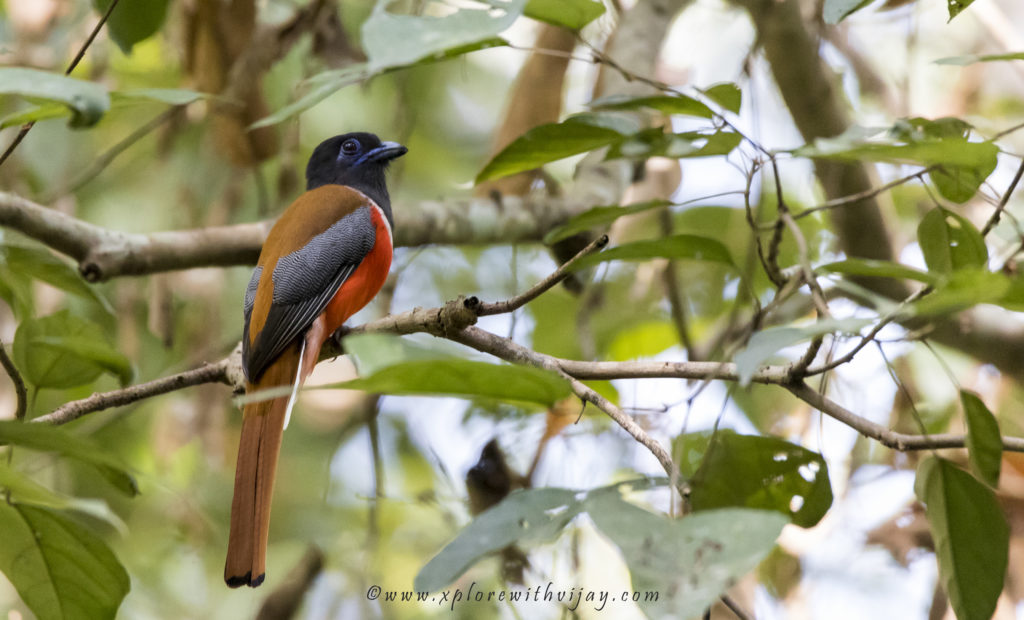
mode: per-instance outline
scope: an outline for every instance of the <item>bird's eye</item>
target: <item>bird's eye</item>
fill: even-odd
[[[358,141],[354,139],[348,139],[341,145],[341,150],[344,155],[354,155],[359,151],[360,145]]]

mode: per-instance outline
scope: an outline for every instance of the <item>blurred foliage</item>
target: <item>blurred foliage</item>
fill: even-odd
[[[48,618],[250,617],[313,543],[325,552],[326,566],[304,601],[299,617],[560,617],[571,604],[475,600],[439,603],[441,593],[511,591],[493,557],[514,543],[528,556],[527,585],[553,583],[556,590],[660,592],[660,600],[621,601],[604,613],[696,616],[753,571],[780,605],[830,579],[807,550],[778,537],[786,522],[809,529],[832,550],[845,510],[892,514],[913,496],[909,484],[864,506],[855,495],[875,488],[863,472],[917,470],[916,495],[926,506],[943,586],[959,618],[990,618],[1002,587],[1009,533],[998,503],[1008,492],[998,482],[1020,474],[1005,461],[1000,434],[1022,436],[1020,383],[954,350],[924,343],[932,323],[983,303],[1006,319],[1024,308],[1024,283],[1019,275],[1022,201],[1006,192],[1020,150],[1021,53],[979,54],[989,34],[963,19],[914,39],[916,64],[896,62],[887,27],[933,13],[884,5],[866,26],[867,1],[825,0],[820,18],[863,36],[850,50],[836,45],[856,125],[842,135],[804,145],[788,133],[788,112],[762,78],[756,39],[714,22],[744,14],[734,5],[688,8],[668,34],[659,80],[692,73],[692,88],[628,73],[629,58],[603,58],[599,49],[622,22],[621,4],[578,0],[259,2],[122,0],[72,76],[62,73],[111,0],[42,0],[0,4],[0,133],[5,149],[23,123],[38,123],[0,171],[0,188],[102,227],[130,234],[252,222],[278,214],[301,190],[303,165],[320,139],[349,130],[368,129],[410,147],[389,178],[395,208],[415,208],[419,200],[469,195],[472,183],[545,167],[530,197],[569,193],[576,164],[622,166],[634,172],[629,204],[590,205],[546,233],[545,244],[609,228],[614,246],[575,265],[590,283],[580,295],[556,287],[511,316],[483,317],[478,326],[540,352],[569,359],[734,362],[744,385],[676,381],[587,381],[673,452],[682,480],[636,477],[659,472],[645,450],[593,407],[583,407],[555,373],[500,363],[431,337],[346,339],[361,378],[342,363],[323,365],[284,438],[270,537],[268,584],[258,591],[230,591],[220,582],[239,422],[225,386],[205,384],[84,418],[61,429],[1,423],[0,572],[0,611]],[[28,386],[30,419],[99,391],[156,379],[226,356],[238,341],[247,268],[202,269],[87,284],[64,257],[12,230],[0,230],[0,334]],[[353,322],[467,295],[498,301],[522,291],[556,268],[543,245],[397,248],[392,293],[381,296]],[[824,337],[820,359],[840,357],[882,319],[895,319],[849,366],[808,382],[870,419],[906,433],[966,432],[968,451],[956,458],[896,454],[810,414],[810,408],[776,385],[745,385],[763,363],[798,361],[807,342]],[[846,256],[837,248],[841,230],[811,178],[813,161],[866,163],[888,184],[886,215],[903,252],[893,261]],[[527,129],[498,149],[491,141],[533,35],[542,24],[578,33],[561,120]],[[479,516],[469,514],[463,480],[484,443],[496,437],[522,487]],[[817,317],[807,288],[779,289],[768,274],[768,261],[790,277],[809,265],[826,289],[836,317]],[[614,66],[658,94],[593,97],[589,85]],[[872,278],[925,285],[930,293],[903,305],[870,292],[863,284]],[[684,173],[662,196],[642,193],[655,162],[668,159]],[[897,107],[870,92],[872,70],[886,93],[921,88]],[[579,617],[593,617],[601,602],[581,601]],[[418,589],[432,591],[426,603],[401,600]],[[844,583],[854,602],[876,595]],[[997,226],[985,226],[996,203],[1005,211]],[[691,491],[686,503],[668,489],[678,482]],[[949,20],[972,3],[948,2]],[[803,242],[781,223],[788,211]],[[350,388],[384,391],[379,400]],[[4,391],[0,411],[16,402]]]

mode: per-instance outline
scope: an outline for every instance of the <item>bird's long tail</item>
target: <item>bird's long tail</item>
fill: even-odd
[[[265,563],[272,495],[283,432],[297,391],[294,387],[291,394],[245,405],[237,461],[230,524],[230,531],[224,577],[229,587],[259,586],[265,578]],[[298,386],[304,377],[297,376],[302,362],[303,343],[297,342],[278,357],[255,383],[247,385],[247,393],[285,386]]]

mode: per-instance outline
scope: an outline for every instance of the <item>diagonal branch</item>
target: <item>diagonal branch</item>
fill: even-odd
[[[740,381],[737,364],[721,362],[618,362],[569,360],[541,353],[475,326],[478,316],[495,308],[508,312],[523,305],[516,301],[534,293],[539,286],[553,287],[558,278],[550,276],[526,293],[507,302],[486,305],[474,297],[453,300],[438,308],[419,308],[375,320],[344,332],[348,334],[375,332],[406,334],[423,332],[451,340],[506,361],[545,369],[565,377],[576,395],[600,408],[640,443],[649,449],[670,476],[675,476],[675,467],[667,451],[630,417],[581,382],[587,380],[632,379],[683,379]],[[757,383],[780,385],[800,399],[867,437],[899,451],[966,447],[965,436],[952,434],[916,435],[898,433],[851,412],[805,384],[800,376],[807,371],[796,364],[760,367],[749,380]],[[218,382],[238,387],[244,384],[241,373],[240,350],[238,345],[232,354],[223,360],[168,377],[70,402],[35,421],[60,425],[92,412],[123,405],[193,385]],[[1024,438],[1003,437],[1005,450],[1024,452]],[[321,359],[336,356],[341,352],[332,339],[323,349]]]
[[[864,436],[875,440],[889,448],[905,452],[910,451],[966,447],[966,437],[962,435],[944,434],[915,435],[896,432],[852,412],[801,382],[784,386],[797,397],[834,419],[852,428]],[[1024,452],[1024,438],[1012,437],[1002,437],[1003,447],[1006,451]]]
[[[483,316],[508,313],[516,310],[533,300],[571,275],[572,266],[584,257],[602,249],[606,246],[609,240],[608,235],[603,235],[590,243],[569,260],[562,264],[557,270],[525,292],[509,300],[491,303],[481,303],[476,312],[478,316]]]
[[[151,381],[103,393],[95,393],[87,398],[67,403],[59,407],[50,413],[31,420],[35,422],[57,425],[68,423],[90,413],[127,405],[156,396],[192,386],[208,383],[224,383],[238,388],[244,384],[241,375],[241,349],[239,345],[232,354],[218,362],[208,363],[193,369]]]

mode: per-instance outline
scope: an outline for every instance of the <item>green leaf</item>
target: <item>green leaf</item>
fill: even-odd
[[[70,126],[75,128],[88,127],[98,122],[110,107],[110,96],[101,85],[68,77],[54,73],[18,67],[1,67],[0,72],[0,95],[13,95],[32,99],[58,103],[68,108],[71,113]]]
[[[478,560],[509,545],[517,543],[525,546],[553,541],[564,528],[584,507],[576,500],[577,492],[565,489],[540,488],[514,491],[499,503],[479,515],[418,572],[413,585],[417,591],[436,591],[455,581]]]
[[[689,155],[689,157],[697,157],[716,156],[729,154],[741,143],[743,138],[740,134],[731,131],[721,130],[707,137],[705,144],[700,148],[698,152]]]
[[[1024,277],[1015,276],[1009,279],[1009,286],[1003,297],[995,302],[1002,307],[1015,312],[1024,312]]]
[[[493,40],[495,36],[509,27],[522,13],[527,0],[490,0],[480,9],[463,8],[443,17],[402,15],[389,12],[388,8],[395,0],[378,0],[371,15],[362,25],[362,38],[370,72],[375,73],[387,68],[408,65],[423,59],[443,55],[448,50],[470,47],[481,42]]]
[[[40,620],[61,620],[71,618],[113,618],[130,587],[128,574],[104,541],[92,531],[69,518],[51,510],[15,503],[0,502],[0,529],[4,534],[4,544],[0,546],[0,569],[15,587],[24,602]]]
[[[943,197],[954,202],[961,203],[965,202],[974,196],[982,184],[994,172],[997,162],[994,156],[986,165],[975,167],[941,166],[929,172],[929,177],[936,188]]]
[[[869,319],[824,319],[802,326],[777,326],[764,329],[753,334],[744,349],[735,354],[734,358],[742,387],[748,385],[752,377],[761,365],[783,348],[813,339],[824,334],[837,333],[857,334],[863,327],[873,322]]]
[[[988,253],[983,237],[970,221],[959,215],[940,206],[928,212],[918,226],[918,240],[926,263],[930,271],[939,274],[948,274],[960,269],[984,269],[988,261]]]
[[[362,63],[340,70],[334,70],[322,73],[312,77],[307,81],[313,86],[311,90],[297,100],[283,107],[274,113],[252,124],[249,130],[274,125],[296,116],[319,103],[341,88],[367,79],[371,74],[366,64]]]
[[[461,350],[442,340],[432,340],[430,347],[414,342],[410,339],[384,333],[364,333],[344,337],[343,345],[345,352],[352,357],[361,376],[371,375],[389,366],[408,361],[460,359]]]
[[[740,112],[742,100],[742,93],[740,87],[733,83],[720,83],[702,90],[703,94],[725,109],[736,114]]]
[[[126,470],[124,465],[109,453],[108,449],[88,437],[72,434],[60,428],[48,425],[8,421],[0,421],[0,443],[12,444],[39,451],[56,452],[64,456],[88,463],[98,468],[107,480],[124,493],[133,496],[138,494],[138,488],[134,479]]]
[[[851,14],[869,5],[872,0],[825,0],[822,13],[824,20],[827,24],[833,25],[837,24]]]
[[[965,414],[967,426],[966,441],[970,466],[974,475],[994,489],[998,486],[999,481],[1003,446],[998,423],[995,417],[980,398],[972,392],[960,389],[960,398]]]
[[[679,336],[674,324],[669,321],[646,321],[625,328],[616,335],[609,346],[608,354],[610,359],[616,361],[632,360],[645,357],[651,357],[679,343]]]
[[[115,108],[144,101],[150,101],[175,105],[184,105],[202,98],[214,98],[214,95],[183,89],[168,89],[153,88],[149,89],[134,89],[123,91],[115,91],[110,93],[111,107]],[[68,117],[72,115],[72,110],[60,103],[46,103],[12,114],[0,120],[0,129],[45,120]]]
[[[605,13],[605,8],[602,3],[591,0],[528,0],[523,11],[526,16],[537,20],[575,30],[579,30]]]
[[[679,469],[681,477],[685,480],[691,480],[699,468],[716,431],[700,431],[681,434],[672,441],[672,459]]]
[[[613,260],[640,261],[658,258],[677,259],[686,259],[723,264],[732,267],[734,263],[728,250],[720,241],[701,236],[681,234],[660,239],[638,241],[624,244],[585,257],[574,264],[571,270],[576,271]]]
[[[700,117],[701,118],[713,118],[714,114],[710,108],[694,98],[684,95],[633,96],[623,95],[613,95],[595,100],[588,105],[594,110],[628,110],[651,109],[666,114],[675,114]]]
[[[841,136],[833,139],[819,139],[811,146],[805,146],[793,151],[796,156],[834,159],[850,161],[860,161],[914,164],[924,166],[939,165],[951,167],[978,168],[983,169],[989,167],[998,154],[998,148],[993,142],[970,142],[964,138],[929,139],[900,144],[898,143],[849,141],[848,137]]]
[[[986,55],[968,55],[942,58],[934,61],[936,64],[953,65],[958,65],[963,66],[981,62],[1005,61],[1014,60],[1024,60],[1024,52],[1017,52],[1015,53],[1010,53]]]
[[[86,514],[109,524],[122,533],[127,533],[127,527],[103,500],[71,497],[58,493],[40,485],[22,473],[9,468],[6,464],[0,462],[0,488],[10,495],[13,500],[21,504],[49,509],[70,510]]]
[[[12,268],[4,261],[0,259],[0,299],[4,300],[11,309],[16,319],[20,321],[30,318],[33,314],[33,284],[32,279],[22,272]]]
[[[958,620],[987,620],[992,617],[1004,583],[1008,561],[1009,529],[994,492],[976,479],[947,460],[930,456],[919,464],[915,484],[915,492],[919,500],[925,504],[939,566],[939,576]]]
[[[614,159],[624,157],[635,159],[643,159],[657,156],[673,158],[691,158],[726,155],[738,146],[742,140],[742,136],[734,132],[722,130],[709,134],[701,132],[665,133],[661,128],[653,128],[630,136],[609,149],[606,159]]]
[[[938,282],[938,278],[934,275],[914,268],[890,261],[871,259],[852,258],[820,266],[815,270],[822,273],[836,273],[851,276],[864,276],[914,280],[928,284],[934,284]]]
[[[544,237],[543,242],[549,245],[578,233],[609,225],[620,217],[659,208],[663,208],[672,204],[669,200],[653,200],[651,201],[624,206],[615,205],[595,207],[571,217],[561,225],[550,231]]]
[[[113,316],[113,309],[105,298],[98,294],[95,288],[83,280],[76,269],[56,256],[49,250],[41,246],[19,245],[0,243],[0,264],[5,265],[13,271],[41,281],[93,303],[107,314]]]
[[[117,376],[122,386],[126,385],[131,382],[134,377],[134,370],[130,361],[125,356],[115,349],[105,340],[98,340],[91,336],[59,335],[61,336],[41,336],[35,340],[34,344],[52,348],[56,351],[68,354],[92,362],[108,373]]]
[[[1010,283],[1007,277],[1000,273],[994,273],[983,270],[967,269],[955,272],[931,293],[911,305],[910,309],[915,315],[928,316],[958,312],[978,304],[987,303],[999,303],[1010,290]]]
[[[0,120],[0,129],[57,118],[64,118],[72,115],[72,110],[64,104],[58,103],[46,103],[12,114]]]
[[[436,358],[397,362],[378,369],[368,376],[324,387],[355,389],[399,395],[443,395],[470,398],[482,397],[506,401],[515,401],[549,406],[571,394],[569,384],[556,374],[537,368],[453,358]]]
[[[650,618],[697,618],[740,578],[749,573],[768,555],[787,521],[785,517],[776,513],[758,510],[726,509],[691,514],[682,519],[673,519],[647,511],[611,494],[603,494],[588,502],[588,513],[598,528],[620,548],[629,568],[634,591],[659,593],[658,599],[642,598],[637,602]]]
[[[729,430],[719,430],[712,438],[699,468],[691,480],[691,505],[696,512],[727,507],[743,507],[777,511],[789,517],[795,525],[811,528],[822,518],[830,507],[833,499],[826,463],[820,454],[777,438],[738,434]]]
[[[110,37],[125,54],[130,54],[134,45],[150,37],[158,31],[163,23],[167,12],[168,0],[121,0],[111,14],[106,24],[106,29]],[[92,0],[98,14],[104,15],[112,0]]]
[[[365,63],[348,66],[343,69],[326,71],[311,77],[306,81],[312,88],[297,100],[287,105],[270,115],[253,123],[249,130],[274,125],[294,117],[311,108],[344,87],[364,81],[375,75],[385,74],[409,66],[429,64],[484,49],[507,45],[506,41],[497,37],[489,37],[463,45],[455,45],[432,53],[410,64],[400,64],[392,66],[375,66]]]
[[[20,324],[15,335],[13,351],[16,363],[28,381],[38,388],[66,388],[86,384],[94,380],[105,370],[118,376],[124,384],[131,380],[132,372],[130,362],[109,344],[100,326],[71,314],[67,309],[59,312],[40,319],[27,319]]]
[[[949,15],[949,22],[974,2],[973,0],[947,0],[947,3]],[[959,613],[957,618],[960,618]]]
[[[643,510],[622,498],[629,490],[643,490],[666,480],[645,480],[622,483],[585,492],[548,488],[515,491],[497,505],[479,515],[421,570],[413,582],[418,591],[436,591],[455,581],[479,559],[513,544],[525,547],[554,540],[577,515],[587,512],[601,531],[620,547],[631,571],[633,589],[660,592],[656,600],[640,600],[640,604],[651,617],[690,617],[699,614],[735,580],[751,571],[771,549],[787,519],[774,512],[747,510],[722,510],[692,515],[675,520]]]
[[[929,119],[922,117],[911,117],[897,120],[888,131],[889,137],[905,142],[925,142],[931,140],[958,139],[966,139],[970,136],[971,125],[964,120],[954,117],[942,117],[935,119]]]
[[[616,143],[624,138],[623,133],[613,128],[599,124],[594,117],[578,117],[571,117],[560,123],[546,124],[533,128],[515,140],[500,152],[480,171],[475,180],[476,185],[484,181],[534,169],[547,163]]]

